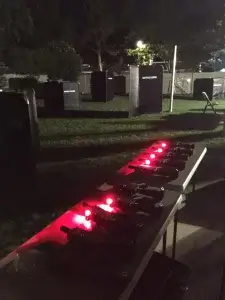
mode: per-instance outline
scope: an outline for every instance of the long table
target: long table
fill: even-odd
[[[99,260],[99,265],[93,264],[85,264],[82,272],[79,271],[80,258],[76,254],[76,250],[71,260],[71,265],[69,270],[54,267],[48,263],[49,255],[45,244],[65,246],[67,243],[67,236],[59,229],[63,225],[73,229],[72,218],[77,208],[77,204],[68,211],[10,254],[0,261],[0,300],[35,300],[46,299],[51,300],[73,299],[84,300],[88,299],[97,300],[128,300],[144,272],[160,240],[163,238],[163,247],[162,252],[166,255],[166,236],[168,226],[174,218],[173,247],[172,252],[175,259],[178,217],[178,213],[185,199],[185,189],[193,177],[206,152],[206,148],[198,144],[195,149],[193,157],[188,161],[187,166],[181,173],[178,179],[173,182],[167,183],[165,187],[166,191],[163,200],[163,210],[156,216],[149,216],[145,218],[143,230],[141,230],[131,256],[127,254],[127,259],[121,262],[112,269],[108,269],[107,272],[103,271],[107,266],[104,262]],[[132,181],[132,176],[126,176],[125,172],[127,167],[123,167],[119,172],[115,178],[120,181],[123,177]],[[152,186],[151,176],[145,176],[145,181],[148,186]],[[100,190],[110,189],[110,184],[100,186]],[[90,255],[98,256],[97,250],[95,254],[90,248]],[[134,178],[135,183],[138,178]]]
[[[58,272],[47,266],[45,251],[40,250],[41,238],[38,242],[38,235],[32,244],[26,245],[13,254],[6,265],[0,270],[0,296],[1,300],[36,300],[45,299],[51,300],[74,299],[85,300],[89,299],[96,300],[115,299],[122,300],[128,299],[148,264],[155,249],[183,200],[183,196],[173,192],[166,192],[163,202],[165,207],[157,218],[149,219],[139,237],[131,260],[121,264],[117,272],[117,276],[104,276],[96,271],[86,270],[86,274],[69,273]],[[74,261],[71,261],[71,268],[76,271],[76,263],[79,259],[74,252]],[[44,240],[47,241],[47,232]],[[50,235],[54,235],[53,231]]]

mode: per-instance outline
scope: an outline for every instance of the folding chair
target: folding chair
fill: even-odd
[[[216,103],[212,103],[212,102],[209,98],[206,92],[202,92],[202,97],[203,95],[204,100],[206,100],[206,104],[203,111],[203,113],[204,115],[208,107],[210,107],[215,114],[217,114],[217,113],[214,106],[218,104]]]

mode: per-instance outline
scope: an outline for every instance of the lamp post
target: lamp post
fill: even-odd
[[[137,48],[144,49],[146,47],[146,43],[145,45],[142,40],[139,40],[139,42],[138,40],[136,44]]]
[[[138,65],[141,65],[142,63],[143,50],[146,49],[147,45],[145,43],[144,44],[142,40],[138,40],[136,44],[137,48],[136,50],[137,50],[138,61]]]

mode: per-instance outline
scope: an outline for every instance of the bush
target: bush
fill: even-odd
[[[11,72],[18,74],[27,75],[39,75],[39,71],[40,70],[36,69],[34,58],[34,54],[35,55],[34,51],[26,48],[16,47],[12,47],[6,55],[5,53],[4,60],[9,69],[8,71]]]
[[[9,81],[9,88],[14,89],[19,89],[32,88],[36,89],[38,82],[38,80],[34,77],[25,77],[23,78],[10,78]]]
[[[80,56],[76,53],[75,49],[66,43],[64,42],[56,42],[52,41],[46,48],[40,50],[37,56],[37,60],[43,74],[47,74],[50,81],[51,80],[77,81],[81,71],[81,60]]]
[[[76,53],[75,49],[65,42],[63,41],[57,42],[53,41],[48,44],[46,48],[33,50],[24,48],[16,47],[12,48],[5,56],[4,59],[10,71],[19,74],[34,76],[46,74],[50,80],[77,81],[81,71],[81,60],[80,56]]]

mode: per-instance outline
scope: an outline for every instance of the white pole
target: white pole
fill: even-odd
[[[170,105],[170,112],[173,112],[173,103],[174,99],[175,83],[176,68],[177,58],[177,45],[175,45],[174,50],[173,68],[172,73],[172,83],[171,90]]]

